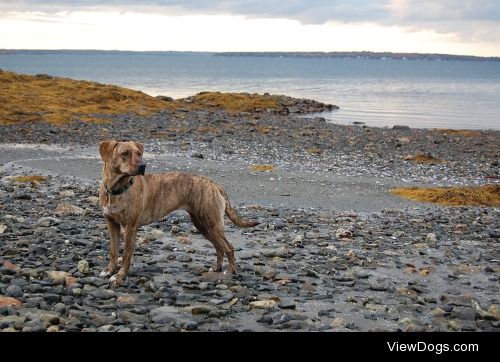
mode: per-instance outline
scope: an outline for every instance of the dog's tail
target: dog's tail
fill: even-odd
[[[256,221],[252,221],[244,220],[236,211],[231,205],[228,197],[226,193],[222,187],[218,187],[222,195],[225,199],[226,204],[225,208],[225,212],[229,219],[235,224],[240,227],[252,227],[260,224],[260,222]]]

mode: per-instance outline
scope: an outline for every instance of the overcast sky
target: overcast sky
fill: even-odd
[[[500,56],[500,0],[391,0],[379,1],[357,0],[342,1],[332,0],[177,0],[135,0],[19,1],[0,0],[0,48],[13,49],[107,49],[132,50],[259,51],[337,51],[360,50],[404,52],[431,52],[493,56]]]

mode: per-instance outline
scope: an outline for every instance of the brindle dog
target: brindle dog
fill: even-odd
[[[158,174],[145,174],[146,166],[142,159],[144,148],[141,143],[133,142],[104,141],[100,143],[99,151],[104,163],[101,186],[99,192],[99,202],[106,220],[110,236],[110,264],[100,273],[103,277],[111,275],[110,282],[114,285],[119,285],[128,272],[136,243],[137,231],[139,227],[160,219],[177,209],[187,210],[194,225],[213,245],[218,255],[214,267],[215,271],[221,271],[224,255],[228,258],[230,273],[236,273],[236,267],[233,247],[224,235],[224,213],[232,222],[241,227],[252,227],[259,223],[243,220],[231,206],[226,193],[220,185],[205,177],[185,173],[173,172]],[[121,267],[115,275],[119,251],[120,227],[124,230],[125,248]]]

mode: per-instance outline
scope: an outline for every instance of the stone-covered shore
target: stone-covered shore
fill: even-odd
[[[224,183],[224,176],[218,181],[233,191],[230,199],[244,217],[260,219],[260,226],[243,230],[226,223],[228,239],[234,242],[239,273],[237,277],[207,271],[215,258],[214,248],[195,231],[186,214],[176,212],[162,221],[141,228],[133,266],[125,284],[112,290],[98,274],[107,261],[107,230],[96,199],[99,177],[86,181],[22,167],[7,158],[0,167],[0,331],[268,331],[287,330],[310,331],[500,331],[500,209],[496,207],[444,207],[408,201],[405,207],[368,212],[362,208],[340,209],[326,200],[320,207],[284,201],[278,204],[238,201],[238,185]],[[374,178],[402,185],[478,185],[499,183],[500,131],[457,132],[448,130],[392,129],[334,125],[321,118],[262,113],[182,109],[163,111],[147,118],[131,115],[114,116],[113,123],[74,122],[56,126],[44,122],[22,123],[1,126],[2,144],[41,144],[66,146],[68,158],[78,147],[95,147],[96,155],[89,162],[98,163],[97,142],[104,139],[131,139],[144,142],[150,159],[161,163],[162,155],[175,153],[187,161],[232,164],[245,170],[250,165],[271,165],[276,170],[310,174],[309,192],[320,195],[324,190],[317,180],[326,175]],[[285,184],[274,172],[253,172],[272,184],[277,194]],[[408,155],[427,154],[440,162],[416,163]],[[46,174],[39,181],[23,182],[17,175]],[[354,196],[364,202],[362,193]]]

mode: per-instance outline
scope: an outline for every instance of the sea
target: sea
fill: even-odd
[[[225,56],[213,53],[197,52],[142,52],[120,51],[0,51],[0,69],[26,74],[47,74],[82,80],[89,80],[136,89],[153,96],[162,95],[178,98],[185,97],[204,91],[238,92],[282,94],[294,97],[307,98],[337,105],[339,110],[318,114],[331,122],[342,124],[362,124],[379,127],[408,126],[414,128],[485,129],[500,130],[500,62],[494,61],[375,59],[357,58],[256,57],[252,56]]]

